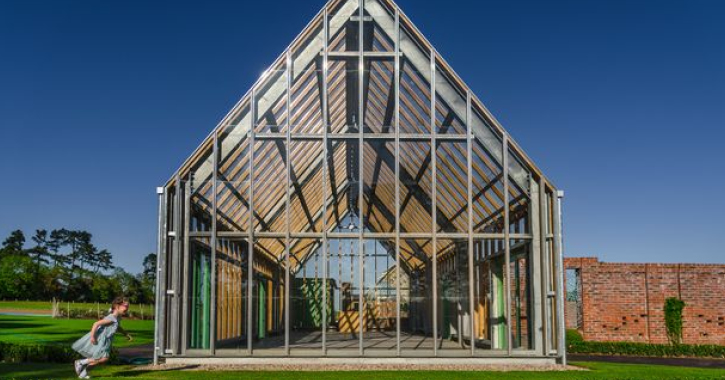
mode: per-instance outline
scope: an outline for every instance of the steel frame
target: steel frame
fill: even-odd
[[[401,33],[403,20],[409,31],[428,43],[397,6],[388,0],[376,0],[394,10],[394,52],[365,51],[365,22],[374,21],[365,14],[365,0],[358,0],[358,52],[329,52],[330,32],[329,5],[321,11],[323,46],[320,54],[322,61],[322,134],[292,133],[292,79],[293,68],[292,45],[284,52],[286,104],[286,131],[282,133],[256,133],[257,121],[256,97],[267,76],[261,78],[247,95],[250,123],[247,135],[249,146],[248,158],[250,177],[248,190],[249,220],[247,231],[239,232],[218,231],[219,128],[212,132],[212,172],[211,230],[207,232],[190,232],[190,190],[186,185],[190,179],[186,163],[159,194],[158,280],[156,285],[157,303],[154,362],[164,356],[193,356],[201,353],[188,348],[189,238],[209,237],[211,247],[211,313],[215,314],[217,274],[216,267],[217,242],[219,238],[246,238],[248,243],[246,303],[246,351],[239,354],[255,355],[253,345],[254,309],[254,263],[256,238],[276,238],[285,240],[284,319],[284,356],[290,356],[290,252],[292,239],[309,238],[321,240],[323,263],[322,279],[325,286],[329,277],[328,258],[329,239],[358,239],[358,279],[360,316],[363,320],[365,277],[365,239],[395,239],[396,307],[395,357],[405,356],[401,348],[401,239],[430,239],[432,246],[432,304],[433,356],[450,356],[451,352],[439,353],[438,307],[438,239],[467,239],[468,311],[470,324],[457,333],[462,337],[467,327],[471,341],[469,353],[455,356],[499,356],[494,352],[477,348],[473,341],[476,329],[474,299],[474,239],[504,239],[504,287],[506,331],[506,355],[513,358],[522,355],[555,356],[566,362],[563,335],[563,292],[561,202],[563,196],[536,168],[465,85],[465,134],[438,134],[436,124],[437,98],[436,77],[438,68],[458,78],[431,45],[430,52],[430,113],[429,134],[401,134],[401,59],[406,57],[401,48]],[[358,143],[358,209],[360,225],[356,233],[330,232],[327,225],[328,195],[323,195],[322,207],[323,231],[302,233],[291,231],[291,164],[290,147],[293,141],[313,140],[322,142],[322,185],[325,192],[329,173],[328,142],[341,139]],[[473,185],[474,171],[473,146],[478,137],[472,127],[474,108],[479,109],[495,128],[500,128],[503,178],[503,210],[504,230],[500,233],[479,233],[474,230]],[[430,142],[431,180],[430,194],[431,210],[431,233],[409,233],[402,231],[400,199],[401,185],[400,141],[426,141]],[[257,141],[282,140],[285,145],[285,232],[255,232],[255,146]],[[534,334],[535,344],[530,350],[513,352],[511,338],[511,240],[526,240],[534,242],[531,257],[539,257],[540,269],[531,277],[537,279],[533,289],[540,289],[540,296],[529,291],[530,297],[542,300],[531,312],[543,332]],[[365,203],[365,142],[375,140],[393,141],[395,182],[393,233],[365,232],[363,214]],[[465,233],[438,232],[438,150],[440,142],[456,142],[466,143],[466,212],[468,216]],[[358,129],[356,133],[331,133],[328,85],[329,57],[358,58]],[[393,58],[394,62],[393,84],[394,98],[394,133],[365,133],[366,68],[372,60]],[[530,171],[531,188],[538,192],[529,198],[529,219],[533,214],[537,219],[528,232],[510,231],[510,154],[518,155]],[[323,290],[322,349],[316,355],[327,356],[327,292]],[[211,329],[208,355],[217,355],[216,316],[210,319]],[[364,324],[360,322],[358,356],[368,356],[364,346]],[[555,209],[551,209],[549,199],[555,196]],[[556,327],[549,324],[552,314],[557,322]],[[556,297],[556,308],[552,307],[551,297]],[[169,207],[174,220],[167,220]],[[168,238],[173,238],[171,247],[166,246]],[[555,328],[557,339],[550,339]],[[550,241],[554,252],[548,252]],[[552,289],[552,273],[556,278]],[[551,226],[554,233],[546,234]],[[168,197],[172,188],[174,197]]]

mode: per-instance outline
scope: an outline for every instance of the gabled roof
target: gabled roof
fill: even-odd
[[[246,136],[254,121],[255,133],[269,133],[322,134],[325,111],[330,133],[357,133],[360,123],[366,132],[383,135],[394,131],[395,18],[398,13],[400,27],[400,134],[416,135],[430,133],[431,111],[435,112],[433,123],[439,134],[465,134],[467,122],[474,136],[473,157],[474,206],[474,222],[477,232],[486,232],[502,223],[503,206],[502,163],[502,136],[507,136],[512,157],[509,161],[510,201],[525,207],[529,176],[539,179],[553,187],[480,101],[397,6],[391,0],[365,0],[363,21],[363,47],[367,54],[380,59],[366,60],[363,91],[364,121],[357,120],[356,106],[358,97],[357,70],[360,13],[358,0],[331,0],[225,117],[176,173],[183,178],[193,172],[190,179],[193,185],[192,201],[201,211],[210,210],[213,196],[211,150],[216,135],[220,152],[218,202],[219,230],[245,230],[250,222],[244,199],[249,183],[249,145]],[[327,206],[327,215],[323,215],[322,192],[302,189],[309,184],[321,189],[323,158],[314,142],[300,141],[290,148],[291,175],[295,187],[291,202],[291,228],[295,231],[320,231],[324,219],[330,225],[337,226],[350,215],[348,204],[356,202],[357,171],[347,158],[362,152],[365,168],[363,182],[376,184],[374,188],[366,190],[365,209],[359,211],[369,227],[378,232],[392,232],[395,210],[388,206],[394,204],[395,150],[382,138],[358,147],[356,141],[335,140],[330,142],[329,179],[326,192],[334,198]],[[263,181],[264,195],[254,197],[254,225],[257,230],[280,232],[285,227],[286,175],[284,165],[286,148],[270,140],[255,141],[254,177]],[[424,231],[430,212],[430,141],[405,141],[406,149],[400,150],[401,198],[401,231]],[[438,228],[442,231],[458,231],[464,228],[467,192],[465,183],[466,169],[465,148],[443,140],[434,150],[439,158],[437,179],[439,190]],[[325,40],[325,14],[329,28],[327,39],[329,63],[324,69],[321,53]],[[326,81],[328,109],[323,111],[323,85]],[[271,257],[277,256],[284,247],[268,248]],[[432,81],[435,89],[435,107],[430,107]],[[289,85],[286,76],[287,64],[290,68]],[[468,120],[469,96],[472,112]]]

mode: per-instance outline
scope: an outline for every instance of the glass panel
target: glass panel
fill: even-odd
[[[355,17],[359,16],[359,4],[358,0],[348,0],[332,4],[328,7],[329,27],[329,38],[328,47],[329,51],[339,52],[348,51],[358,51],[359,41],[359,25],[357,21],[352,21],[350,17]]]
[[[290,148],[291,160],[291,186],[289,190],[291,195],[290,228],[291,232],[321,232],[323,221],[322,215],[323,201],[323,145],[322,141],[293,141]]]
[[[329,133],[358,133],[360,121],[359,114],[359,70],[357,57],[340,59],[330,59],[328,63],[328,108],[330,117],[329,124]]]
[[[324,71],[322,65],[322,58],[320,54],[323,48],[322,26],[320,22],[305,41],[293,49],[293,58],[291,100],[291,133],[323,133],[322,90],[322,75]]]
[[[217,239],[216,266],[217,272],[216,293],[216,349],[228,349],[247,350],[247,344],[246,323],[247,301],[248,259],[249,245],[247,239],[233,238],[235,239]]]
[[[529,173],[524,170],[516,155],[509,151],[510,194],[509,209],[509,220],[510,222],[509,229],[511,233],[530,233],[530,222],[529,218],[530,212],[530,200],[529,196],[530,192]]]
[[[285,133],[287,130],[286,126],[287,108],[287,77],[284,64],[279,65],[266,71],[263,75],[263,80],[255,91],[255,104],[256,118],[255,131],[259,133]]]
[[[326,313],[331,319],[327,327],[327,341],[328,355],[334,355],[341,352],[359,351],[359,333],[360,329],[359,306],[360,284],[359,239],[329,239],[328,244],[328,258],[326,262],[330,288],[331,301],[326,306]]]
[[[467,183],[467,143],[463,141],[456,142],[437,142],[437,174],[436,178],[437,190],[437,217],[438,231],[447,232],[468,232],[468,203],[467,196],[468,192]]]
[[[395,34],[395,26],[394,11],[390,9],[382,2],[378,0],[366,0],[364,3],[365,16],[372,16],[372,20],[365,23],[364,28],[364,43],[365,51],[387,52],[391,52],[395,50],[394,38]]]
[[[400,62],[400,133],[406,134],[413,133],[431,133],[431,107],[430,84],[431,80],[430,55],[428,51],[422,48],[423,45],[403,28],[401,28],[401,38],[400,47],[402,54]]]
[[[253,348],[256,352],[277,354],[284,351],[284,295],[285,247],[284,239],[273,239],[256,239],[254,255],[254,264],[252,296],[252,319]]]
[[[437,239],[438,250],[437,255],[437,271],[438,301],[437,320],[439,339],[438,350],[458,350],[470,348],[470,307],[469,302],[468,243],[467,239]]]
[[[406,59],[401,59],[400,84],[400,133],[405,134],[427,134],[431,133],[431,113],[430,106],[431,102],[430,93],[430,71],[419,71],[411,62]]]
[[[424,239],[402,239],[400,250],[401,277],[400,281],[401,295],[401,353],[405,356],[432,355],[434,346],[433,331],[433,324],[435,320],[433,313],[433,299],[432,244],[430,240]]]
[[[532,321],[529,317],[529,311],[531,310],[530,283],[531,270],[530,263],[531,242],[524,240],[511,240],[510,273],[511,279],[509,289],[511,304],[510,319],[511,317],[511,341],[513,349],[527,350],[533,347]]]
[[[364,245],[364,287],[363,306],[364,314],[363,343],[366,350],[379,351],[383,350],[395,353],[397,348],[396,325],[396,292],[395,239],[386,239],[384,240],[365,240]]]
[[[365,143],[364,160],[364,218],[366,231],[375,232],[393,232],[395,228],[395,211],[394,207],[395,201],[395,156],[394,141],[377,140],[369,140]]]
[[[472,153],[472,186],[473,222],[474,232],[481,233],[502,233],[504,229],[503,207],[504,187],[503,182],[502,167],[486,147],[477,138],[473,144]]]
[[[361,228],[359,202],[359,142],[355,140],[330,140],[328,142],[328,176],[326,198],[328,203],[327,210],[327,225],[329,231],[338,232],[356,232]]]
[[[466,135],[467,99],[464,91],[454,84],[444,72],[437,68],[436,73],[436,132],[442,134],[457,134]]]
[[[193,232],[207,232],[211,231],[212,224],[213,202],[213,151],[212,144],[209,143],[197,163],[192,169],[189,175],[189,179],[186,184],[190,198],[190,209],[189,230]]]
[[[476,346],[477,350],[506,350],[506,338],[505,303],[503,280],[504,256],[504,239],[476,239],[474,243],[473,251],[474,259],[474,326]]]
[[[217,231],[231,231],[240,232],[247,231],[249,227],[249,188],[250,180],[249,161],[250,155],[248,133],[248,111],[239,124],[226,127],[218,136],[219,152],[219,165],[217,189]]]
[[[290,258],[290,276],[291,282],[290,305],[290,349],[322,349],[323,312],[325,303],[324,298],[331,306],[331,288],[328,280],[327,287],[324,281],[325,260],[323,254],[323,249],[321,241],[317,239],[299,239],[291,241]],[[326,325],[330,325],[332,315],[328,314]]]
[[[432,223],[432,210],[431,193],[432,179],[431,156],[431,144],[427,141],[400,141],[400,228],[402,233],[431,233]]]
[[[210,238],[205,237],[201,238],[189,238],[189,256],[190,258],[188,275],[190,280],[189,289],[189,306],[188,310],[189,326],[189,332],[188,346],[192,349],[209,349],[211,333],[210,329],[212,316],[211,311],[211,274],[211,249]]]
[[[367,59],[365,62],[366,66],[365,91],[365,133],[394,133],[395,96],[394,79],[394,61],[391,59]]]
[[[286,154],[285,141],[277,138],[277,140],[255,140],[254,165],[254,212],[255,218],[254,223],[255,231],[270,232],[284,232],[286,227],[286,197],[287,181],[285,159]]]

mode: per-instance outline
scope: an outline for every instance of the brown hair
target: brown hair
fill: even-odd
[[[112,302],[111,306],[111,310],[115,310],[119,304],[120,305],[129,302],[127,297],[119,296],[120,297],[116,297]]]

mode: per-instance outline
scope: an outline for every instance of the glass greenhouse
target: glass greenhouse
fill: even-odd
[[[156,355],[167,359],[284,357],[429,358],[518,358],[563,360],[560,194],[399,8],[391,0],[331,0],[159,191],[159,275],[157,305]]]

